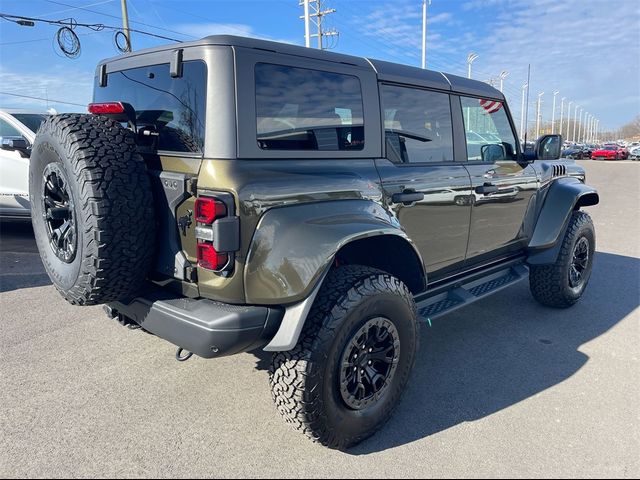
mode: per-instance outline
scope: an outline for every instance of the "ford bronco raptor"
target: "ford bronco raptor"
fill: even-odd
[[[585,184],[585,171],[573,162],[559,161],[562,138],[556,134],[539,138],[533,151],[523,152],[504,96],[490,85],[448,74],[272,42],[228,36],[211,36],[202,40],[145,50],[103,61],[96,68],[94,98],[88,113],[51,116],[40,128],[32,150],[29,179],[33,224],[40,255],[53,284],[70,303],[80,305],[104,304],[107,315],[135,328],[139,327],[180,347],[176,356],[213,358],[262,348],[273,353],[270,381],[277,410],[297,429],[328,447],[346,449],[373,434],[390,416],[408,382],[418,346],[420,321],[437,318],[528,277],[534,299],[549,307],[570,307],[582,296],[591,274],[595,245],[594,225],[582,208],[599,203],[598,192]]]

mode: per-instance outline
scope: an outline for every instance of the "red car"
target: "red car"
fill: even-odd
[[[620,145],[618,146],[620,157],[621,158],[626,160],[629,156],[629,151],[626,146],[622,146]]]
[[[601,148],[593,151],[591,157],[594,160],[602,159],[605,160],[617,160],[621,158],[621,154],[617,145],[606,145]]]

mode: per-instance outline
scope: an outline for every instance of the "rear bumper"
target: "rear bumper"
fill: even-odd
[[[147,331],[203,358],[211,358],[225,356],[252,350],[268,343],[279,328],[284,312],[280,307],[240,306],[225,304],[207,299],[193,299],[179,296],[160,290],[156,290],[125,303],[113,302],[104,307],[108,315],[113,318],[120,316],[135,322]]]

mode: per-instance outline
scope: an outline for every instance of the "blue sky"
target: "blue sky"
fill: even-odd
[[[615,129],[640,114],[640,8],[638,0],[433,0],[430,7],[427,59],[429,68],[466,76],[466,55],[472,51],[480,55],[473,65],[473,78],[487,81],[505,69],[509,72],[504,89],[517,125],[520,117],[521,88],[526,79],[527,64],[531,64],[531,105],[543,90],[543,117],[550,121],[553,91],[559,90],[557,112],[559,116],[560,98],[564,97],[601,119],[601,128]],[[82,51],[79,59],[67,59],[57,53],[52,45],[56,27],[40,24],[30,28],[0,20],[0,91],[47,98],[84,105],[90,101],[95,64],[101,59],[116,55],[112,32],[79,29]],[[228,33],[303,44],[304,29],[298,0],[128,0],[131,27],[178,39],[190,40],[210,34]],[[325,5],[338,11],[326,18],[326,28],[334,27],[341,32],[335,51],[420,66],[421,0],[325,0]],[[82,23],[120,24],[120,0],[1,0],[1,13],[60,19],[71,17]],[[46,103],[0,94],[0,107],[45,108]],[[134,34],[132,39],[134,49],[155,46],[168,41]],[[61,111],[69,110],[82,111],[82,107],[48,102]],[[536,109],[529,107],[529,119],[534,122]]]

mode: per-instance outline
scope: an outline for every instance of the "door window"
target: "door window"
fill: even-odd
[[[452,129],[450,102],[448,94],[407,87],[403,87],[388,85],[381,85],[382,101],[384,112],[384,121],[387,155],[390,160],[403,163],[444,162],[454,161],[453,152]]]
[[[484,99],[465,97],[461,97],[461,101],[465,128],[467,147],[467,156],[469,161],[480,161],[491,163],[496,161],[517,160],[517,149],[516,138],[511,127],[503,102]]]

